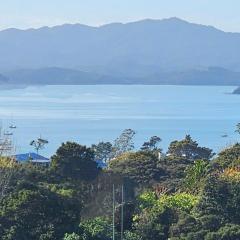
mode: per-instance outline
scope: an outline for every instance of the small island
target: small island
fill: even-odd
[[[240,87],[239,87],[233,91],[233,94],[240,94]]]

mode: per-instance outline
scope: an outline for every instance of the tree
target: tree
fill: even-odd
[[[77,226],[80,219],[80,207],[78,202],[70,198],[60,196],[48,190],[42,189],[32,185],[31,189],[22,189],[14,192],[0,202],[0,231],[1,239],[24,239],[33,240],[37,239],[42,240],[55,240],[62,239],[66,232],[73,232]]]
[[[174,212],[172,209],[166,208],[167,209],[157,207],[157,206],[152,207],[154,208],[146,209],[140,213],[140,214],[135,217],[136,219],[134,224],[134,228],[137,235],[141,236],[141,240],[166,240],[170,238],[168,238],[169,232],[169,228],[172,224],[174,219]]]
[[[186,170],[186,176],[184,180],[183,179],[184,185],[188,190],[195,191],[199,190],[200,184],[201,186],[202,181],[206,176],[208,172],[209,168],[209,161],[203,160],[196,160],[193,165],[189,166]]]
[[[108,163],[108,162],[112,157],[113,147],[111,143],[109,142],[101,142],[96,145],[92,145],[92,149],[94,153],[95,159],[96,161],[100,161],[99,160],[106,164]]]
[[[94,160],[94,154],[91,148],[86,147],[73,142],[65,142],[67,143],[63,143],[56,153],[52,158],[51,164],[51,168],[59,174],[64,177],[76,178],[84,180],[88,180],[93,179],[95,178],[98,172],[98,169],[97,164]]]
[[[235,240],[240,239],[240,225],[230,224],[226,224],[225,226],[221,227],[218,231],[214,232],[211,232],[207,233],[206,238],[204,239],[209,240]]]
[[[238,167],[240,164],[240,144],[238,143],[230,147],[225,149],[218,154],[217,159],[216,157],[213,161],[214,165],[216,165],[223,169],[229,167]]]
[[[66,233],[64,237],[64,240],[86,240],[82,238],[77,234],[75,233],[70,234]]]
[[[185,212],[178,212],[176,219],[172,225],[171,226],[169,230],[170,235],[169,239],[178,240],[181,235],[181,239],[187,239],[185,240],[195,239],[199,240],[204,238],[194,237],[196,236],[189,238],[185,238],[185,233],[186,235],[190,232],[194,232],[198,230],[198,223],[196,219],[190,214],[189,214]]]
[[[236,224],[240,224],[240,208],[239,204],[240,200],[240,185],[238,181],[223,178],[221,174],[213,174],[208,177],[206,183],[203,190],[203,194],[197,208],[199,215],[200,216],[213,214],[218,216],[222,221],[222,222],[227,221]]]
[[[116,157],[126,152],[130,151],[134,149],[134,146],[133,139],[136,133],[134,130],[130,129],[125,129],[119,137],[115,140],[113,148],[113,157]]]
[[[235,132],[239,133],[240,135],[240,124],[239,122],[236,126],[236,128]]]
[[[161,151],[161,148],[158,147],[160,146],[158,146],[161,141],[162,141],[160,137],[156,136],[152,136],[149,141],[145,142],[144,143],[141,148],[141,150],[148,151]]]
[[[124,240],[142,240],[142,237],[136,233],[131,231],[125,231],[124,234]]]
[[[168,208],[172,209],[176,209],[184,211],[189,213],[192,209],[198,203],[199,199],[198,197],[192,194],[181,192],[183,193],[176,193],[171,195],[167,195],[165,194],[160,197],[158,201],[158,207]]]
[[[34,148],[37,152],[38,155],[39,151],[39,150],[44,149],[45,145],[48,144],[48,141],[44,139],[40,138],[36,139],[38,140],[32,140],[30,143],[30,145],[34,147]]]
[[[196,141],[193,141],[190,135],[186,135],[185,139],[184,139],[180,141],[173,141],[169,146],[167,154],[173,157],[177,158],[190,160],[205,159],[209,159],[215,154],[213,154],[211,149],[203,147],[200,147]]]
[[[158,158],[154,153],[142,151],[138,151],[140,152],[128,152],[123,154],[112,160],[111,161],[109,165],[109,169],[113,171],[115,173],[119,173],[123,175],[128,177],[138,183],[149,183],[150,181],[159,180],[159,179],[163,174],[164,176],[164,172],[160,167],[159,169],[158,162],[159,162]]]
[[[112,236],[112,227],[111,220],[106,218],[100,217],[96,217],[96,218],[84,221],[80,223],[80,231],[82,236],[86,236],[86,240],[110,240]]]
[[[4,197],[5,197],[9,190],[10,184],[11,181],[17,168],[17,164],[14,159],[7,157],[0,157],[0,200]]]
[[[177,236],[180,237],[179,230],[179,223],[177,230],[175,227],[173,230],[174,225],[173,224],[177,222],[181,214],[185,214],[184,218],[188,217],[192,209],[195,207],[198,202],[198,197],[194,195],[187,193],[182,192],[171,194],[164,194],[159,197],[153,192],[148,191],[140,195],[138,203],[138,209],[142,210],[139,214],[135,216],[136,220],[134,226],[137,232],[142,238],[144,240],[153,240],[158,239],[163,240],[170,239],[170,227],[174,232],[178,231]],[[194,226],[195,223],[190,225]],[[185,223],[191,223],[189,221]],[[187,228],[186,224],[185,224],[185,228]]]

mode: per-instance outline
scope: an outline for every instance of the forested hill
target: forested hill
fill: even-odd
[[[0,65],[0,73],[7,73],[12,77],[12,81],[23,81],[31,76],[38,79],[43,76],[42,69],[55,68],[59,70],[58,74],[62,74],[58,83],[67,79],[71,82],[78,82],[87,81],[97,84],[105,81],[113,83],[126,83],[161,84],[203,84],[222,85],[227,83],[231,84],[239,82],[240,62],[240,34],[223,32],[213,27],[190,23],[176,18],[159,20],[144,20],[125,24],[117,23],[94,27],[78,24],[68,24],[51,28],[47,27],[26,30],[10,29],[0,31],[0,50],[1,54]],[[70,69],[82,73],[69,73]],[[50,84],[56,80],[44,80]],[[67,73],[58,69],[68,69]],[[22,70],[18,72],[19,76],[15,74],[15,70]]]

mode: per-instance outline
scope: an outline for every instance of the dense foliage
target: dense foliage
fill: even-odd
[[[168,150],[168,154],[174,157],[181,158],[185,158],[190,160],[203,159],[210,159],[213,155],[212,150],[208,148],[204,147],[200,147],[197,142],[192,139],[190,135],[186,135],[185,139],[184,139],[180,141],[173,141],[170,145]]]
[[[148,183],[152,181],[153,180],[159,180],[160,178],[164,173],[163,169],[160,168],[158,164],[159,162],[158,158],[154,153],[146,151],[139,151],[137,152],[127,152],[112,160],[109,165],[109,169],[116,173],[119,173],[123,175],[128,177],[138,183]]]
[[[144,142],[140,150],[134,149],[133,139],[135,132],[130,129],[123,132],[115,142],[102,142],[92,145],[91,148],[72,142],[63,143],[56,152],[49,167],[37,166],[30,162],[22,165],[18,164],[12,159],[0,157],[0,239],[9,240],[113,240],[113,227],[115,231],[115,239],[121,239],[121,232],[124,240],[218,240],[233,240],[240,239],[240,145],[236,144],[222,151],[214,158],[211,150],[201,146],[188,135],[184,140],[171,142],[167,154],[163,153],[159,145],[161,139],[155,136]],[[113,183],[115,190],[115,206],[114,210],[112,203]],[[104,169],[99,168],[99,161],[103,161],[107,165]],[[114,226],[112,216],[113,212],[115,216]],[[122,201],[122,189],[124,189],[123,202]]]
[[[52,157],[51,168],[55,171],[61,176],[63,177],[76,178],[80,178],[84,180],[88,180],[92,179],[96,176],[98,171],[97,167],[97,163],[94,160],[94,154],[92,150],[91,149],[73,142],[66,142],[68,143],[63,143],[61,147],[57,150],[56,154]]]

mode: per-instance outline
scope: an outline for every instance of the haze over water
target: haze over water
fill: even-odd
[[[202,145],[212,148],[217,152],[228,145],[237,141],[238,135],[234,132],[235,126],[240,120],[239,106],[240,102],[240,96],[230,94],[235,87],[201,86],[162,86],[130,85],[100,85],[96,86],[46,86],[42,87],[34,86],[21,89],[2,90],[0,96],[0,116],[4,129],[12,123],[18,126],[14,131],[13,139],[15,143],[17,153],[22,153],[34,151],[29,145],[30,141],[40,136],[49,140],[49,145],[40,153],[50,157],[63,141],[76,141],[80,143],[89,145],[102,141],[113,141],[125,128],[131,128],[137,131],[135,142],[137,148],[151,136],[158,135],[163,139],[162,146],[166,151],[168,145],[172,140],[184,138],[185,134],[190,134]],[[228,138],[222,138],[223,134],[227,134]]]

